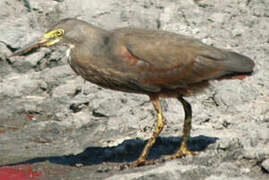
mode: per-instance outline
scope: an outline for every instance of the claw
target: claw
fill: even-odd
[[[176,154],[168,155],[164,156],[164,160],[174,159],[184,157],[182,156],[192,155],[196,155],[199,153],[196,151],[191,151],[187,149],[180,149],[180,150],[175,153]]]
[[[135,161],[130,164],[132,167],[137,167],[147,165],[152,165],[156,163],[154,160],[150,161],[143,159],[139,159]]]
[[[125,162],[127,163],[122,163],[120,166],[121,169],[124,169],[130,167],[138,167],[146,165],[152,165],[156,163],[155,160],[149,161],[143,159],[139,159],[137,160],[129,163]]]

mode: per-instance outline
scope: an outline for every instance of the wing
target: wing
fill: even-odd
[[[129,76],[128,80],[143,88],[151,89],[151,91],[157,91],[161,88],[175,89],[176,88],[187,88],[189,85],[206,80],[217,78],[230,73],[252,71],[254,64],[249,58],[236,53],[216,48],[207,45],[197,40],[181,35],[173,33],[162,31],[145,30],[124,28],[114,30],[113,32],[112,30],[111,41],[114,46],[111,48],[115,59],[121,64],[121,72],[128,71]]]

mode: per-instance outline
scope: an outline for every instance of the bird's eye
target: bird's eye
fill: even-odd
[[[56,36],[58,37],[63,36],[64,32],[64,30],[62,29],[58,29],[56,32]]]

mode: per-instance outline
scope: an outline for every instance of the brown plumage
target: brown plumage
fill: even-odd
[[[140,93],[148,95],[153,103],[154,107],[158,114],[157,125],[152,137],[148,142],[137,161],[133,162],[133,166],[137,166],[152,163],[154,162],[145,161],[149,150],[162,130],[166,122],[164,119],[159,101],[159,97],[175,97],[182,103],[185,111],[185,118],[184,122],[182,143],[178,151],[173,155],[168,156],[168,158],[174,158],[194,153],[187,149],[187,142],[190,136],[191,122],[191,107],[189,103],[183,99],[183,96],[188,96],[194,94],[207,87],[209,80],[214,79],[237,78],[241,79],[252,72],[254,67],[254,62],[249,58],[234,52],[209,46],[198,40],[179,34],[163,31],[129,28],[121,28],[110,31],[104,30],[77,19],[64,19],[57,24],[37,42],[12,54],[15,55],[20,55],[34,48],[42,46],[50,46],[57,43],[67,45],[72,50],[68,62],[74,71],[85,79],[93,83],[103,87],[127,92]]]

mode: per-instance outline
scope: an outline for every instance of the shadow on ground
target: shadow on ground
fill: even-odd
[[[52,156],[50,157],[39,157],[24,161],[16,163],[1,165],[0,166],[12,166],[24,164],[31,164],[38,163],[46,161],[53,163],[64,165],[74,166],[78,165],[94,165],[101,164],[104,162],[130,162],[136,160],[139,156],[141,152],[147,141],[144,141],[140,139],[132,139],[130,140],[126,140],[122,143],[116,146],[112,147],[89,147],[85,149],[82,153],[75,155]],[[158,137],[156,143],[150,152],[148,159],[151,160],[159,158],[163,155],[172,154],[177,150],[180,145],[181,141],[181,137]],[[191,138],[188,144],[189,149],[193,151],[202,151],[206,149],[208,145],[214,143],[219,139],[216,137],[201,136],[197,136]]]

